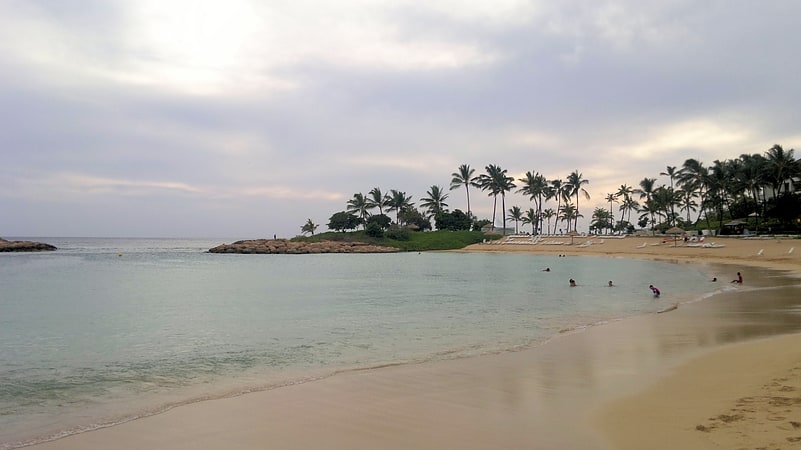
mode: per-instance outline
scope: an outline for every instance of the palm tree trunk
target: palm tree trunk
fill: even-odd
[[[505,237],[506,227],[506,215],[504,212],[503,217],[503,222],[502,220],[503,225],[503,229],[502,233]],[[502,198],[502,211],[505,211],[505,194],[502,190],[501,194]]]
[[[699,190],[699,207],[698,216],[695,222],[696,227],[697,225],[701,220],[701,216],[703,213],[706,217],[705,210],[705,194],[703,190]],[[708,227],[708,216],[707,218],[707,229]]]
[[[557,192],[557,206],[555,218],[554,223],[554,227],[552,231],[551,232],[552,236],[556,234],[556,230],[558,226],[559,220],[559,213],[561,206],[561,194]]]
[[[675,221],[674,200],[674,199],[673,176],[671,174],[670,179],[670,202],[671,222],[671,226],[675,226]]]
[[[575,216],[573,230],[577,232],[577,223],[579,216],[579,195],[577,191],[576,198],[576,214]]]
[[[495,226],[495,224],[494,224],[496,216],[497,200],[497,194],[493,195],[494,199],[493,208],[492,222],[492,226],[491,228],[494,232]]]
[[[470,200],[469,193],[469,188],[468,184],[470,184],[466,182],[465,185],[467,202],[467,206],[468,212],[467,210],[468,216],[469,218],[471,214]]]
[[[756,215],[756,223],[755,232],[757,232],[758,234],[759,228],[759,217],[760,219],[759,208],[758,193],[755,187],[752,191],[752,195],[754,199],[755,206],[754,208],[754,212]]]

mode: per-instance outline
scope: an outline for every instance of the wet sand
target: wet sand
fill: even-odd
[[[534,449],[695,448],[782,448],[793,445],[801,419],[801,332],[801,289],[790,275],[801,273],[798,253],[788,251],[796,241],[725,241],[722,248],[673,247],[658,243],[635,249],[644,238],[609,239],[580,248],[577,237],[572,245],[489,244],[475,246],[468,251],[527,251],[667,259],[702,264],[705,271],[730,276],[742,270],[746,283],[732,292],[709,300],[683,305],[670,313],[641,316],[562,335],[541,346],[523,351],[458,360],[400,366],[344,373],[323,380],[225,399],[208,401],[176,408],[166,413],[32,447],[42,449],[158,448],[163,449],[241,449],[264,448],[299,449],[445,449],[530,448]]]

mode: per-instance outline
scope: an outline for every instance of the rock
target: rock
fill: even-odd
[[[258,239],[237,241],[231,244],[222,244],[209,250],[210,253],[269,254],[308,254],[331,253],[386,253],[399,252],[398,248],[377,246],[361,242],[327,241],[319,242],[296,242],[283,239]]]
[[[30,241],[8,241],[4,239],[0,239],[0,252],[28,252],[49,251],[58,250],[55,246],[49,244]]]

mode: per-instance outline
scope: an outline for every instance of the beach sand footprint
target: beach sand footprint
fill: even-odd
[[[784,376],[775,377],[761,387],[764,395],[743,397],[737,399],[728,411],[710,418],[704,423],[698,424],[695,428],[698,432],[709,433],[709,439],[722,448],[785,448],[789,443],[794,444],[801,442],[801,396],[793,395],[801,390],[801,365],[791,368]]]

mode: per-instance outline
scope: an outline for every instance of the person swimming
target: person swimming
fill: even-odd
[[[613,287],[616,285],[614,285],[612,280],[609,280],[608,283],[608,287]]]
[[[575,280],[571,278],[569,281],[570,288],[571,287],[576,287],[576,282]]]
[[[656,297],[660,297],[661,293],[659,289],[652,285],[648,285],[651,290],[655,298]]]

